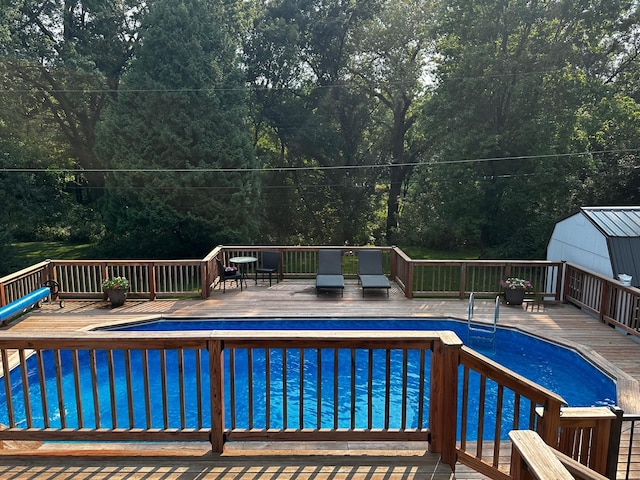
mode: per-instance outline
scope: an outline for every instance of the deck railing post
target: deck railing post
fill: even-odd
[[[460,276],[459,295],[459,299],[462,300],[465,298],[466,288],[466,283],[467,263],[465,262],[461,262],[460,267]],[[470,290],[473,291],[473,288]]]
[[[395,281],[397,274],[397,267],[398,255],[396,251],[396,247],[394,244],[390,250],[390,276],[392,281]]]
[[[155,300],[157,295],[156,277],[155,262],[149,262],[148,266],[149,272],[149,290],[150,300]]]
[[[106,262],[100,262],[100,270],[102,273],[102,278],[100,282],[99,287],[102,291],[102,286],[101,286],[103,281],[108,279],[109,277],[108,263]],[[103,300],[107,300],[108,298],[106,291],[103,290]]]
[[[457,402],[458,371],[461,343],[458,337],[451,333],[451,338],[443,336],[439,341],[434,342],[431,364],[429,423],[431,439],[429,445],[429,450],[435,453],[440,453],[442,460],[454,469],[457,460],[456,454]]]
[[[563,261],[563,282],[562,297],[561,299],[563,303],[567,303],[567,299],[570,283],[570,269],[566,261]]]
[[[543,409],[542,417],[537,429],[539,436],[549,445],[556,446],[558,442],[558,435],[560,424],[561,407],[562,406],[560,402],[552,400],[547,400],[546,404]]]
[[[610,427],[609,440],[605,475],[610,479],[616,479],[617,475],[617,469],[619,456],[621,437],[624,411],[619,406],[609,406],[610,410],[616,415],[616,419],[610,423]]]
[[[598,316],[600,322],[604,323],[606,314],[610,316],[609,306],[610,308],[610,294],[611,290],[609,287],[609,283],[605,281],[601,281],[601,287],[599,307]]]
[[[222,453],[224,444],[224,379],[223,374],[224,370],[223,349],[223,344],[222,340],[208,340],[210,380],[210,396],[211,426],[210,441],[213,453]]]
[[[200,264],[201,291],[201,299],[206,300],[208,297],[210,292],[209,287],[209,283],[208,264],[206,260],[202,260]]]
[[[413,292],[414,284],[413,280],[414,272],[414,264],[413,260],[406,261],[407,269],[406,267],[407,276],[405,286],[405,297],[409,299],[413,299]]]

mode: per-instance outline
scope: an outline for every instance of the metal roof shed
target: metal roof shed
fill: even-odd
[[[565,260],[606,276],[617,278],[619,274],[632,275],[632,286],[640,287],[640,207],[583,207],[576,213],[557,222],[547,247],[547,259],[557,261]]]

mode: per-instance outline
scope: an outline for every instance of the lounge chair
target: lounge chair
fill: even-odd
[[[384,274],[382,266],[382,254],[380,250],[360,250],[358,253],[358,278],[362,288],[363,298],[366,289],[386,289],[388,298],[391,285],[388,279]]]
[[[320,290],[340,290],[343,297],[344,289],[344,277],[342,273],[342,263],[341,252],[338,250],[320,250],[318,253],[318,272],[316,278],[316,293],[319,294]]]
[[[280,252],[276,251],[263,251],[262,254],[262,264],[256,269],[255,276],[255,281],[257,285],[258,274],[262,275],[262,279],[263,281],[267,273],[269,277],[269,285],[271,288],[272,282],[272,275],[276,273],[276,279],[279,283]]]

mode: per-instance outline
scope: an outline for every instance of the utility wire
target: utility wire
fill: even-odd
[[[350,170],[388,168],[415,166],[421,165],[430,166],[479,163],[498,161],[540,160],[610,154],[631,153],[639,153],[640,149],[620,149],[584,152],[535,155],[529,155],[451,160],[443,160],[428,162],[414,162],[356,165],[314,166],[278,167],[223,168],[219,167],[193,168],[112,168],[90,169],[55,167],[44,168],[1,167],[0,172],[11,173],[121,173],[236,173],[267,172],[311,171]]]

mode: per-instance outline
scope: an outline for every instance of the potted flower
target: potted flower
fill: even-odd
[[[129,282],[127,278],[119,276],[104,280],[102,284],[103,291],[106,293],[111,303],[111,307],[117,307],[123,305],[126,299],[126,295],[129,287]]]
[[[500,280],[500,284],[504,290],[504,294],[505,302],[510,305],[522,305],[526,291],[533,289],[531,281],[516,277],[510,277],[505,280]]]

